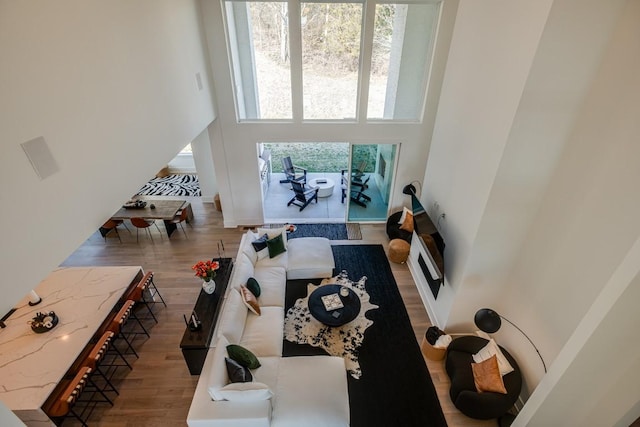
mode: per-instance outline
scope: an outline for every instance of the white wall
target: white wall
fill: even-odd
[[[3,64],[0,69],[0,140],[3,155],[1,202],[8,219],[3,228],[1,266],[2,276],[0,313],[4,313],[94,232],[112,213],[213,120],[214,112],[208,85],[207,66],[204,55],[198,3],[194,0],[80,1],[67,0],[18,2],[2,0],[0,4],[0,49]],[[19,144],[39,136],[44,136],[60,169],[58,173],[42,181],[35,174]],[[204,88],[198,91],[195,76],[202,72]]]
[[[606,393],[632,393],[640,375],[636,374],[637,350],[626,351],[626,339],[619,339],[640,317],[630,308],[623,310],[623,298],[605,310],[601,294],[640,235],[640,202],[635,194],[640,175],[639,115],[640,111],[640,36],[637,23],[640,19],[640,4],[630,1],[556,0],[547,2],[461,1],[424,184],[423,204],[430,209],[436,200],[447,216],[440,229],[447,244],[445,256],[447,283],[437,314],[453,329],[471,330],[473,314],[484,305],[492,307],[526,331],[540,349],[551,369],[538,388],[525,409],[529,418],[518,425],[556,425],[586,425],[594,419],[607,420],[595,425],[612,425],[624,416],[632,418],[638,407],[636,395],[624,396],[613,405]],[[529,342],[506,323],[495,338],[516,357],[525,375],[525,398],[543,376],[541,363]],[[593,373],[607,364],[616,364],[611,377],[598,373],[604,388],[592,385]],[[600,323],[583,325],[595,305],[602,307],[595,313]],[[579,333],[584,336],[580,346],[569,339]],[[561,355],[566,355],[563,368],[556,367]],[[627,281],[628,291],[637,282]]]
[[[443,70],[443,64],[448,45],[448,39],[455,10],[456,1],[448,1],[443,11],[445,27],[441,32],[441,44],[436,50],[436,65],[432,74],[424,122],[415,124],[359,123],[237,123],[233,100],[233,86],[227,61],[219,59],[211,62],[218,104],[218,118],[209,130],[213,145],[216,174],[223,210],[225,227],[250,224],[259,224],[264,221],[261,203],[261,191],[257,165],[256,144],[260,142],[348,142],[373,144],[400,143],[399,160],[390,206],[395,209],[403,205],[405,198],[401,191],[404,185],[423,176],[430,143],[430,137]],[[211,58],[228,58],[220,2],[215,0],[202,0],[202,5],[208,44]]]
[[[532,395],[513,425],[518,426],[545,426],[556,425],[560,419],[564,427],[628,425],[640,416],[640,358],[640,343],[637,339],[637,302],[640,298],[640,239],[638,239],[602,289],[593,305],[589,309],[558,356],[557,361]],[[630,422],[619,424],[624,417]]]
[[[586,97],[545,195],[508,279],[499,309],[508,318],[516,317],[520,327],[527,331],[549,364],[557,357],[586,314],[599,300],[599,295],[640,234],[640,201],[635,195],[640,177],[640,146],[637,142],[640,126],[637,119],[640,113],[640,30],[637,23],[640,18],[640,4],[622,1],[616,4],[609,1],[607,10],[600,10],[600,19],[614,11],[617,18],[601,64]],[[530,384],[535,384],[541,375],[535,355],[524,341],[518,342],[501,330],[499,337],[508,340],[524,366]],[[626,314],[638,324],[640,320],[636,310]],[[610,349],[614,363],[616,351]]]
[[[169,173],[174,174],[193,174],[197,172],[195,164],[194,157],[192,153],[180,153],[168,162]]]
[[[447,218],[439,223],[445,243],[446,284],[441,290],[435,312],[441,324],[446,324],[464,279],[469,287],[480,287],[480,283],[472,283],[482,277],[481,272],[466,272],[484,212],[521,98],[552,0],[538,2],[503,0],[482,1],[464,0],[460,2],[436,120],[421,200],[428,210],[437,202]],[[469,319],[474,313],[467,313]]]
[[[218,187],[215,175],[214,160],[211,147],[211,140],[207,128],[192,142],[193,157],[198,176],[201,191],[201,195],[203,202],[213,203],[215,195],[218,191]]]

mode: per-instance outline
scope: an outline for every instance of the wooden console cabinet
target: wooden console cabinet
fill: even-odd
[[[216,288],[213,294],[208,294],[201,290],[193,310],[196,314],[201,322],[201,329],[197,331],[191,331],[186,327],[181,341],[180,346],[191,375],[200,375],[208,351],[227,287],[231,274],[233,263],[231,258],[222,258],[220,261],[220,267],[215,278]],[[188,316],[192,313],[184,313]]]

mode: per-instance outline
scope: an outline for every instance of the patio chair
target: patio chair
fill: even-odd
[[[362,177],[364,176],[365,172],[364,172],[367,165],[367,160],[363,160],[357,167],[357,168],[352,171],[352,183],[357,183],[362,181]]]
[[[366,185],[370,178],[370,175],[359,188],[361,189],[353,189],[354,184],[352,181],[352,188],[351,193],[350,200],[356,204],[365,208],[367,207],[366,202],[370,202],[371,198],[368,195],[364,194],[364,190],[368,187]]]
[[[286,179],[280,181],[280,183],[289,183],[296,182],[300,183],[304,186],[306,183],[307,169],[295,165],[294,166],[289,155],[286,157],[282,158],[283,170],[285,174]]]
[[[295,194],[293,198],[287,203],[287,207],[293,204],[300,207],[299,211],[302,211],[309,203],[315,199],[316,203],[318,202],[318,192],[319,188],[315,188],[305,191],[303,184],[299,182],[295,181],[291,181],[292,187]]]
[[[346,170],[343,169],[341,172],[341,203],[343,203],[347,196],[348,184],[348,180],[346,176],[345,177]]]
[[[353,180],[352,180],[351,184],[352,188],[357,187],[355,188],[359,188],[363,191],[368,188],[368,183],[370,178],[370,174],[364,181],[360,180],[357,181]]]

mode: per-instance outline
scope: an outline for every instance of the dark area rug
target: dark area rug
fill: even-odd
[[[320,224],[296,224],[296,231],[288,234],[288,239],[291,239],[303,237],[325,237],[331,240],[358,240],[362,239],[360,227],[359,223],[351,223],[347,224],[341,223],[324,223]],[[279,228],[289,224],[269,224],[264,227],[273,228]]]
[[[411,326],[410,321],[382,245],[341,245],[332,247],[336,264],[336,272],[347,270],[350,280],[357,280],[367,275],[366,289],[370,296],[371,303],[379,306],[377,310],[372,310],[365,315],[375,323],[366,330],[364,342],[360,350],[359,359],[362,375],[361,379],[348,378],[351,419],[351,427],[439,427],[447,425],[433,384]],[[300,298],[305,297],[307,283],[320,283],[320,280],[288,280],[285,299],[285,313]],[[296,344],[285,340],[283,347],[283,356],[312,355],[326,354],[323,350],[309,345]]]
[[[338,223],[334,224],[296,224],[297,230],[288,234],[286,238],[291,239],[305,237],[325,237],[331,240],[347,240],[348,238],[347,229],[345,224]]]

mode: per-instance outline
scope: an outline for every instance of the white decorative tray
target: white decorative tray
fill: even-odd
[[[331,294],[324,296],[322,296],[321,299],[323,303],[326,310],[328,311],[337,310],[335,309],[343,308],[343,304],[337,292],[333,294]]]

